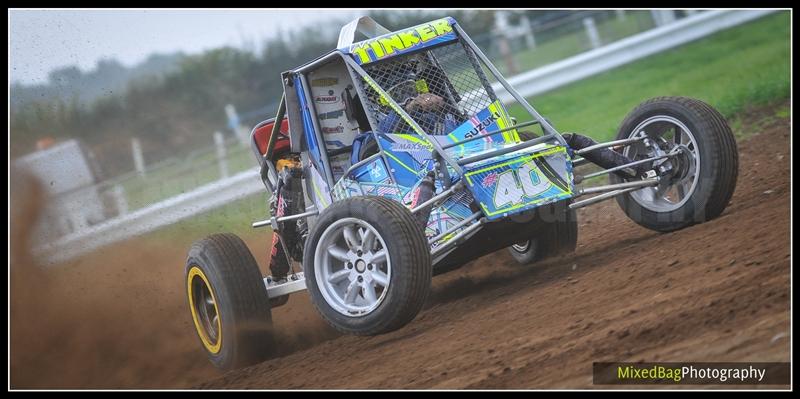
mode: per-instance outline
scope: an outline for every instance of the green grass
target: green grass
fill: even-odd
[[[243,237],[247,237],[255,235],[269,234],[271,231],[269,227],[255,229],[251,227],[251,222],[263,220],[269,217],[267,201],[265,192],[238,200],[219,208],[190,218],[176,224],[165,227],[145,236],[145,239],[163,242],[170,242],[188,244],[195,240],[214,233],[227,232],[233,232]]]
[[[749,106],[757,105],[789,97],[789,75],[790,69],[789,12],[780,12],[685,45],[580,81],[528,100],[562,132],[574,131],[587,134],[599,140],[608,140],[615,136],[617,127],[627,113],[643,100],[658,96],[689,96],[708,102],[727,117]],[[530,119],[519,105],[511,107],[510,112],[521,121]]]
[[[772,113],[765,113],[762,109],[758,109],[753,113],[747,113],[735,114],[727,118],[730,126],[737,140],[741,140],[751,135],[755,132],[762,131],[770,126],[780,123],[784,120],[790,119],[790,110],[787,98],[782,100],[775,100],[781,102],[770,102]],[[769,110],[769,106],[764,108]]]
[[[790,110],[788,105],[784,105],[775,110],[775,114],[774,116],[778,118],[788,118],[790,115]]]
[[[708,102],[729,118],[748,107],[784,100],[789,97],[789,12],[781,12],[752,22],[578,82],[532,99],[532,104],[562,132],[575,131],[588,134],[599,140],[611,140],[624,116],[638,104],[651,97],[669,95],[691,96]],[[153,234],[154,239],[167,239],[178,237],[187,242],[213,232],[230,231],[245,235],[268,233],[268,230],[254,230],[249,227],[251,222],[267,217],[264,195],[257,195],[234,203],[161,230]],[[511,112],[522,121],[527,120],[521,107],[512,107]],[[788,107],[779,107],[774,117],[788,117]],[[735,130],[742,122],[733,117],[731,123]]]
[[[538,45],[535,49],[521,52],[515,55],[515,59],[517,67],[520,71],[528,70],[560,60],[587,50],[585,34],[581,31],[575,33],[563,36]],[[506,73],[504,64],[502,59],[497,59],[493,61],[500,69],[502,73]]]
[[[145,176],[138,176],[124,180],[121,184],[126,194],[129,210],[135,210],[182,193],[190,191],[202,185],[217,181],[220,177],[220,170],[214,150],[197,154],[189,158],[148,170]],[[227,156],[229,175],[234,174],[256,166],[251,150],[241,146],[237,143],[227,145]]]

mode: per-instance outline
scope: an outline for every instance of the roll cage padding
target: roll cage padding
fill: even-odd
[[[291,152],[298,153],[304,150],[306,147],[303,143],[304,131],[302,117],[302,113],[296,91],[293,86],[293,73],[287,71],[282,74],[287,116],[289,123],[289,128],[290,148]]]

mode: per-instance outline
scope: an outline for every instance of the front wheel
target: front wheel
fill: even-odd
[[[398,202],[380,197],[365,196],[344,199],[323,210],[306,243],[303,263],[308,291],[312,302],[326,321],[339,331],[359,335],[375,335],[398,329],[412,320],[422,307],[430,289],[432,271],[430,249],[423,233],[410,211]]]
[[[738,153],[735,139],[730,128],[720,113],[704,102],[687,97],[658,97],[642,103],[625,118],[618,132],[617,139],[643,137],[641,141],[625,148],[623,154],[634,160],[639,160],[667,155],[668,157],[654,162],[654,172],[661,180],[657,186],[639,189],[617,197],[617,201],[623,210],[634,222],[653,230],[665,232],[672,231],[716,218],[723,212],[734,192],[738,173]],[[622,178],[610,174],[611,183],[620,183]]]

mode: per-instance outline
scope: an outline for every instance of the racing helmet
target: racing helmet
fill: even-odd
[[[426,82],[418,77],[416,72],[418,61],[415,59],[411,59],[404,62],[386,67],[381,73],[386,77],[383,83],[383,87],[386,87],[387,94],[396,102],[401,105],[405,105],[409,101],[421,94],[429,91]],[[388,105],[386,99],[380,99],[381,105]]]
[[[416,97],[421,94],[418,88],[417,80],[412,76],[395,84],[386,91],[399,105],[404,105]],[[425,82],[420,80],[419,82]]]

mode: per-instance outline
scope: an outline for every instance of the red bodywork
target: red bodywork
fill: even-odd
[[[254,140],[259,151],[263,156],[266,152],[269,140],[274,124],[274,118],[257,127],[254,134]],[[290,143],[288,134],[289,128],[288,118],[284,118],[279,131],[281,134],[277,139],[273,151],[273,160],[277,156],[290,151]]]

